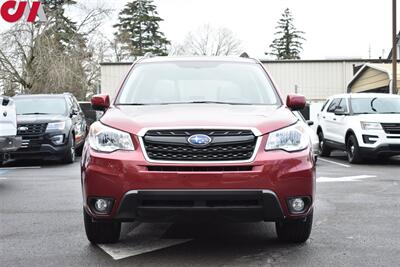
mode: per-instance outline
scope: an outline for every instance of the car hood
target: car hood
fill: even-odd
[[[211,128],[215,127],[238,128],[254,128],[258,129],[259,134],[265,134],[295,123],[297,119],[288,108],[284,107],[270,106],[248,106],[212,104],[181,104],[177,105],[139,106],[119,106],[110,108],[101,119],[102,123],[109,126],[128,132],[139,135],[143,134],[143,129],[154,128],[172,128],[170,129],[185,127],[189,128],[194,127],[198,127]]]
[[[399,123],[400,121],[400,114],[361,114],[357,116],[360,121],[370,122],[389,123]]]
[[[41,115],[17,115],[17,122],[18,124],[23,123],[47,123],[61,121],[65,121],[66,119],[66,117],[62,115],[50,115],[45,114]]]

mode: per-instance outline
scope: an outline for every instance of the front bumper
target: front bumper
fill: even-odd
[[[359,143],[360,150],[363,156],[367,158],[372,158],[380,156],[389,156],[400,155],[400,135],[396,134],[390,134],[386,133],[382,130],[371,130],[367,131],[362,129],[357,136],[357,139]],[[369,140],[373,142],[365,142]]]
[[[94,219],[101,220],[114,219],[124,221],[136,220],[171,219],[177,215],[184,215],[202,214],[215,214],[231,218],[235,217],[243,221],[268,220],[274,221],[280,218],[304,218],[312,210],[315,191],[315,166],[311,149],[298,152],[290,153],[283,151],[264,151],[266,138],[264,138],[253,161],[249,163],[231,163],[195,164],[151,163],[145,160],[140,146],[134,151],[118,151],[111,153],[98,153],[85,144],[82,156],[81,168],[84,205],[85,209]],[[111,212],[107,215],[96,214],[89,203],[91,198],[106,198],[113,199],[113,206]],[[302,214],[291,214],[288,208],[287,199],[298,196],[308,197],[311,201]],[[225,200],[221,205],[215,205],[215,200]],[[185,203],[177,203],[172,200],[181,200]],[[242,203],[243,196],[248,199]]]
[[[375,158],[381,156],[391,156],[400,155],[400,144],[383,144],[381,145],[373,148],[367,147],[360,147],[361,154],[366,158]]]
[[[5,137],[0,137],[0,153],[7,153],[15,151],[21,147],[22,142],[22,138],[17,136],[7,136]]]
[[[283,217],[282,209],[275,193],[269,190],[139,190],[141,191],[133,190],[126,193],[122,199],[115,218],[122,221],[128,221],[134,219],[139,219],[142,221],[162,221],[209,220],[252,221],[276,221]]]
[[[59,160],[63,158],[66,154],[68,151],[68,146],[66,145],[57,146],[48,144],[43,144],[39,146],[41,147],[32,148],[28,148],[20,149],[14,152],[10,152],[10,158],[18,160],[19,159],[28,159],[49,160]]]

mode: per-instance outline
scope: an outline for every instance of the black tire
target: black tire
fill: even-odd
[[[84,212],[84,222],[87,239],[94,244],[98,244],[115,243],[119,241],[120,234],[121,230],[121,222],[116,222],[112,221],[108,222],[102,221],[103,222],[97,221],[93,221],[89,214],[84,209],[83,214]]]
[[[313,220],[313,212],[311,212],[306,218],[302,219],[295,220],[285,219],[281,221],[276,222],[276,230],[279,240],[283,242],[296,243],[303,243],[307,241],[311,233]]]
[[[331,153],[332,149],[329,147],[327,145],[322,131],[319,131],[318,134],[319,141],[320,155],[322,156],[329,157]]]
[[[62,158],[62,163],[71,164],[75,162],[76,158],[76,153],[75,142],[73,134],[70,134],[68,142],[67,150],[65,155],[63,159]]]
[[[349,163],[355,164],[364,162],[362,157],[356,136],[352,135],[351,135],[347,138],[346,143],[346,150]]]

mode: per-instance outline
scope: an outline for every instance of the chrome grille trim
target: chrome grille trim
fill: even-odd
[[[147,128],[143,129],[138,133],[138,137],[143,154],[147,162],[151,163],[180,164],[190,165],[191,164],[229,164],[246,163],[250,163],[254,161],[257,155],[257,153],[260,147],[262,138],[261,133],[258,129],[253,128],[233,127],[219,127],[205,126],[199,127],[188,126],[184,127],[169,127],[151,128]],[[144,139],[145,134],[146,136],[147,131],[162,130],[181,130],[184,129],[191,129],[206,130],[210,129],[221,130],[219,129],[228,130],[248,130],[252,131],[256,139],[255,149],[254,150],[251,158],[244,160],[212,161],[183,161],[177,160],[179,161],[169,160],[156,160],[149,158],[149,157],[145,148]]]

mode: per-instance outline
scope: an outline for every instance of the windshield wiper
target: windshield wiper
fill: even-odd
[[[376,112],[378,111],[374,108],[374,102],[379,98],[376,97],[372,99],[371,102],[371,109]]]
[[[16,114],[19,115],[50,115],[53,113],[48,113],[34,112],[35,113],[30,113]]]
[[[129,106],[127,105],[138,106],[148,105],[152,105],[154,104],[146,103],[118,103],[114,105],[124,105]]]
[[[247,103],[240,103],[230,102],[212,101],[190,101],[186,102],[179,102],[165,103],[161,103],[164,105],[181,104],[218,104],[235,105],[253,105],[255,104]]]

